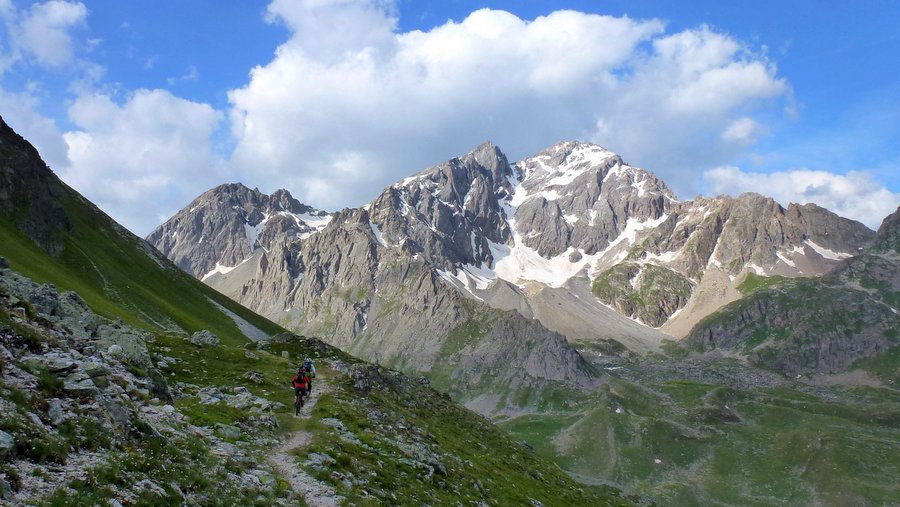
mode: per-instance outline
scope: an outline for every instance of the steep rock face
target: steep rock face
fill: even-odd
[[[640,222],[657,219],[678,201],[663,182],[650,173],[625,164],[619,156],[598,146],[576,142],[565,142],[554,146],[516,164],[517,185],[508,205],[515,206],[515,228],[521,237],[524,245],[537,251],[542,257],[550,258],[572,249],[591,255],[603,250],[622,231],[629,220]]]
[[[624,262],[599,274],[593,283],[592,292],[605,303],[612,306],[620,313],[653,327],[658,327],[665,323],[673,314],[685,306],[690,297],[692,286],[690,281],[682,275],[669,269],[652,264],[641,265],[631,262]]]
[[[58,254],[63,248],[63,234],[71,229],[71,224],[60,202],[66,197],[65,185],[56,178],[40,157],[36,149],[14,131],[0,117],[0,212],[11,218],[15,226],[52,255]]]
[[[890,307],[879,303],[864,292],[844,287],[833,287],[819,280],[798,279],[784,282],[776,288],[760,291],[723,309],[702,322],[686,339],[691,347],[703,351],[722,349],[745,354],[751,362],[788,374],[835,373],[847,370],[859,359],[873,357],[898,344],[897,334],[900,330],[900,321]]]
[[[565,338],[514,312],[497,311],[450,288],[424,260],[423,248],[412,249],[413,239],[394,246],[384,246],[385,233],[377,234],[367,209],[356,209],[339,212],[330,225],[302,242],[276,242],[269,251],[259,251],[249,261],[230,273],[212,275],[207,282],[251,308],[301,333],[317,336],[353,354],[409,372],[426,373],[435,384],[467,401],[490,388],[512,390],[549,381],[591,384],[596,374],[566,342]],[[496,403],[474,407],[485,412],[494,412],[506,408]]]
[[[873,250],[882,253],[900,253],[900,207],[893,213],[885,218],[876,235],[874,242],[874,246]]]
[[[418,266],[459,290],[468,298],[504,310],[513,310],[579,342],[620,339],[635,350],[653,350],[664,336],[654,328],[682,337],[701,319],[737,297],[737,287],[746,275],[819,276],[833,269],[872,240],[873,233],[859,223],[844,219],[814,205],[782,207],[773,200],[756,194],[678,201],[663,182],[645,170],[628,165],[619,156],[593,144],[565,141],[512,165],[490,142],[468,154],[427,169],[389,187],[363,209],[343,211],[336,220],[358,225],[354,234],[323,230],[299,242],[291,233],[268,229],[258,236],[266,239],[267,253],[249,250],[240,227],[231,227],[230,240],[212,242],[208,248],[231,253],[207,255],[208,282],[280,322],[301,322],[290,309],[324,304],[321,295],[336,288],[378,283],[384,260]],[[353,313],[354,326],[344,325],[335,335],[354,337],[375,321],[365,316],[374,305],[371,299],[352,307],[333,300],[334,311]],[[599,301],[581,302],[597,280],[608,286]],[[201,248],[196,237],[184,244],[185,252]],[[227,269],[213,268],[212,258],[227,259]],[[611,337],[603,329],[616,329],[620,338]],[[567,312],[568,320],[555,317],[560,310]],[[215,231],[212,226],[200,224],[199,230]],[[642,324],[655,329],[638,330]],[[560,297],[563,290],[573,296]]]
[[[883,246],[895,244],[900,231],[895,225],[893,215],[886,220],[876,235],[875,243],[859,255],[848,258],[829,274],[819,279],[764,280],[768,286],[746,289],[751,293],[745,298],[731,304],[700,322],[686,339],[687,345],[702,352],[718,348],[745,354],[750,361],[788,374],[835,373],[850,369],[857,360],[877,356],[900,344],[900,258]]]
[[[388,188],[367,207],[371,212],[373,230],[381,246],[399,246],[413,254],[421,254],[425,261],[436,267],[446,269],[459,264],[493,263],[493,256],[488,246],[489,242],[504,243],[510,238],[509,227],[498,200],[509,193],[509,177],[513,172],[505,156],[493,144],[485,143],[469,154],[433,167]]]
[[[213,271],[227,269],[235,266],[251,255],[256,248],[263,247],[267,248],[279,238],[302,238],[319,229],[330,220],[330,215],[300,203],[285,190],[278,190],[268,196],[257,189],[250,189],[240,184],[226,184],[207,191],[150,234],[146,239],[181,268],[200,279]]]

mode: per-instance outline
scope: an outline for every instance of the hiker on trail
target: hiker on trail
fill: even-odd
[[[304,368],[300,367],[292,378],[291,383],[295,391],[294,403],[296,405],[299,399],[300,406],[302,407],[304,403],[303,399],[308,392],[310,385],[310,380]]]
[[[308,392],[311,392],[312,385],[311,384],[311,379],[314,379],[316,376],[316,370],[313,364],[311,359],[307,357],[304,361],[302,366],[305,370],[310,380],[307,389]]]

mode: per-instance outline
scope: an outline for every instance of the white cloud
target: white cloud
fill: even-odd
[[[730,123],[722,134],[722,140],[746,144],[753,144],[757,135],[762,130],[762,126],[751,118],[746,117],[742,117]]]
[[[246,181],[267,190],[286,186],[307,202],[329,208],[360,204],[374,197],[380,188],[426,166],[464,152],[490,138],[513,158],[526,156],[562,139],[590,139],[622,153],[629,161],[649,167],[681,189],[693,190],[702,169],[726,163],[755,139],[763,129],[752,113],[757,105],[788,93],[788,86],[764,56],[753,54],[730,36],[702,28],[666,35],[662,22],[561,11],[527,21],[505,11],[480,9],[459,22],[451,21],[427,31],[398,32],[394,4],[359,0],[311,0],[296,2],[276,0],[267,8],[270,19],[284,23],[293,33],[268,64],[254,68],[247,86],[230,91],[232,130],[238,144],[231,159]]]
[[[185,73],[178,77],[173,77],[167,78],[167,82],[170,86],[184,81],[196,81],[199,77],[199,72],[195,65],[189,65]]]
[[[68,164],[67,147],[57,126],[55,121],[36,112],[40,102],[34,95],[26,91],[21,93],[9,92],[0,88],[0,108],[4,119],[13,129],[36,147],[44,161],[54,170],[58,170]]]
[[[69,2],[57,0],[52,0],[47,2],[33,5],[27,15],[22,19],[19,32],[21,48],[36,59],[40,64],[51,67],[58,67],[72,62],[74,58],[73,42],[69,30],[83,24],[87,15],[87,8],[81,2]]]
[[[179,209],[203,190],[224,182],[221,160],[212,152],[211,137],[223,116],[207,105],[181,99],[163,90],[137,90],[121,105],[104,95],[89,95],[78,98],[69,108],[70,119],[79,129],[64,134],[71,164],[60,173],[64,180],[134,232],[144,235],[157,225],[158,214]]]
[[[704,180],[710,193],[735,195],[750,191],[773,197],[784,206],[790,203],[815,203],[843,216],[859,221],[876,230],[884,217],[895,211],[900,202],[900,193],[891,192],[867,173],[854,171],[842,174],[806,169],[800,169],[770,173],[745,172],[736,167],[721,167],[704,172]]]

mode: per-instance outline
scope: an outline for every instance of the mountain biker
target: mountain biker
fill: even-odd
[[[301,408],[304,403],[303,399],[306,395],[310,385],[309,377],[308,377],[304,368],[300,367],[297,371],[296,375],[293,376],[291,380],[291,384],[295,391],[294,404],[299,400]]]
[[[307,389],[308,392],[311,392],[312,387],[311,380],[316,377],[316,370],[313,364],[311,359],[307,357],[304,361],[302,366],[305,370],[310,380]]]

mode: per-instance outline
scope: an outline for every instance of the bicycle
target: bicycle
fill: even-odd
[[[299,390],[299,392],[295,392],[295,400],[294,404],[295,408],[295,416],[299,414],[304,405],[304,400],[309,394],[304,390]]]

